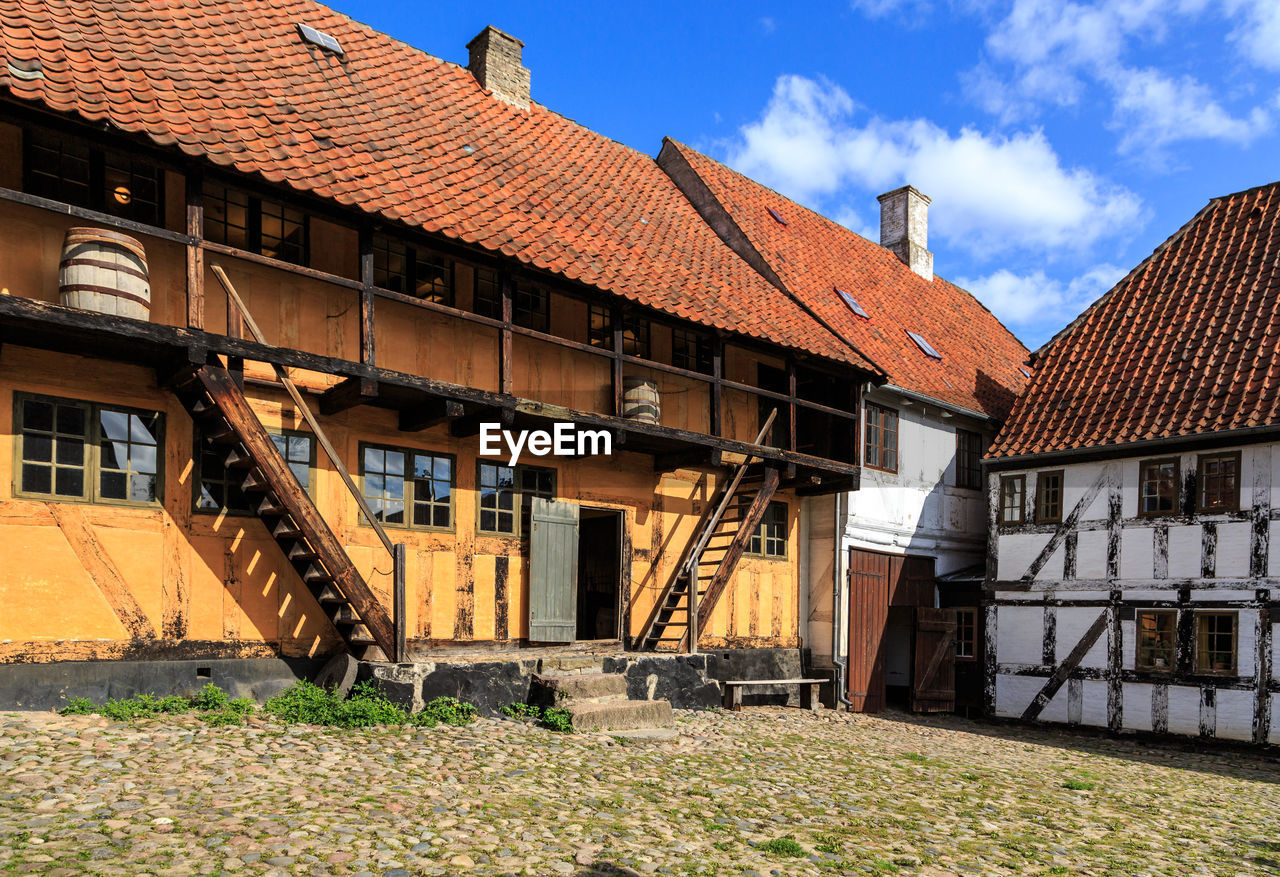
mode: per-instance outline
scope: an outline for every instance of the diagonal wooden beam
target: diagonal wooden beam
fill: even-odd
[[[155,639],[154,627],[130,590],[124,578],[86,521],[82,510],[66,503],[49,502],[45,504],[74,553],[81,563],[90,579],[99,590],[126,631],[135,639]]]
[[[1046,545],[1021,577],[1021,582],[1028,583],[1034,580],[1053,554],[1063,542],[1069,533],[1075,531],[1080,519],[1104,487],[1112,481],[1112,467],[1108,465],[1059,525]]]
[[[1032,720],[1038,717],[1044,708],[1048,704],[1107,628],[1110,609],[1104,609],[1078,642],[1068,656],[1056,669],[1021,715],[1022,720]]]

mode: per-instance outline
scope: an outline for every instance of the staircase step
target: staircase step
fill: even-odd
[[[261,517],[281,516],[287,514],[287,509],[275,495],[268,494],[258,506],[257,513]]]
[[[303,531],[297,527],[290,517],[282,517],[273,529],[272,536],[278,540],[295,539],[303,535]]]
[[[572,700],[576,702],[600,702],[614,700],[627,700],[627,683],[624,675],[613,673],[584,673],[569,675],[534,675],[533,684],[542,690],[539,702],[557,704],[566,700]]]
[[[305,542],[299,539],[293,543],[292,547],[288,550],[288,559],[293,562],[305,560],[311,560],[317,558],[318,554]]]
[[[349,624],[356,625],[360,624],[360,618],[353,608],[345,601],[339,604],[329,604],[334,607],[331,618],[335,624]]]
[[[213,429],[205,433],[204,437],[206,441],[216,445],[226,445],[239,444],[239,436],[233,428],[223,422],[222,427]]]
[[[315,564],[311,564],[303,575],[304,582],[309,585],[313,584],[332,583],[334,578],[322,568]]]
[[[241,490],[245,493],[267,493],[272,492],[272,487],[259,470],[256,469],[249,472],[243,480],[241,484]]]
[[[242,446],[237,446],[228,455],[225,459],[224,464],[226,468],[240,470],[253,468],[255,464],[251,456],[244,450]]]
[[[626,730],[671,727],[675,724],[670,702],[664,700],[646,701],[624,701],[578,703],[570,702],[565,707],[572,714],[574,730]]]
[[[332,584],[325,584],[315,596],[318,602],[322,604],[345,604],[349,602]]]

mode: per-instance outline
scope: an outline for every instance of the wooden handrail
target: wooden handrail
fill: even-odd
[[[382,526],[376,519],[345,465],[283,366],[272,363],[272,367],[310,428],[364,515],[393,559],[397,556],[395,547]],[[221,266],[213,262],[210,268],[226,291],[230,305],[240,312],[248,329],[258,343],[267,344],[266,339]]]

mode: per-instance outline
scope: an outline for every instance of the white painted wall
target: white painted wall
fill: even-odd
[[[1025,526],[996,528],[992,535],[996,559],[994,602],[994,711],[997,716],[1019,717],[1043,688],[1054,665],[1044,663],[1046,628],[1054,630],[1054,662],[1062,662],[1101,613],[1119,615],[1119,642],[1112,644],[1112,624],[1081,661],[1074,715],[1069,685],[1065,683],[1040,713],[1039,720],[1109,726],[1109,647],[1119,649],[1121,672],[1139,677],[1119,682],[1122,729],[1152,732],[1161,708],[1167,702],[1167,732],[1253,740],[1256,698],[1263,697],[1271,704],[1269,739],[1276,742],[1279,704],[1258,678],[1261,624],[1259,588],[1280,597],[1280,521],[1268,521],[1270,540],[1265,576],[1251,577],[1251,556],[1255,542],[1253,520],[1268,520],[1280,497],[1280,443],[1170,453],[1153,450],[1147,454],[1103,462],[1064,463],[1046,460],[1043,466],[989,473],[990,502],[998,503],[1000,476],[1026,475]],[[1136,601],[1168,601],[1181,613],[1224,609],[1237,613],[1236,676],[1226,679],[1205,675],[1158,677],[1136,669],[1136,624],[1131,613]],[[1201,453],[1241,452],[1239,513],[1175,515],[1154,519],[1138,516],[1140,463],[1147,459],[1178,457],[1185,493]],[[1051,544],[1059,525],[1034,523],[1037,472],[1062,469],[1064,473],[1064,519],[1093,491],[1097,495],[1079,510],[1075,577],[1066,578],[1064,538],[1037,573],[1031,568]],[[1118,576],[1108,577],[1109,501],[1116,496],[1120,503]],[[1206,529],[1217,530],[1216,557],[1209,563],[1204,549]],[[1276,678],[1280,644],[1273,634],[1270,647],[1271,678]],[[1159,533],[1167,533],[1167,558],[1158,557]],[[1116,608],[1108,605],[1112,590],[1121,592]],[[1179,603],[1179,589],[1189,589],[1189,602]]]

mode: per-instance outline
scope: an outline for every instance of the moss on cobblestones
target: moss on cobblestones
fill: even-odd
[[[1280,871],[1280,771],[1269,754],[1238,750],[1214,753],[1034,730],[1005,730],[949,718],[870,717],[759,708],[736,714],[682,714],[678,742],[622,746],[603,735],[555,735],[517,723],[483,719],[468,727],[339,729],[277,723],[271,716],[254,715],[245,726],[209,728],[195,714],[113,723],[96,716],[19,715],[0,719],[0,871],[83,874],[386,874],[400,868],[411,874],[771,874],[1254,874]],[[756,844],[791,836],[802,855],[783,857]],[[1071,780],[1096,784],[1090,792],[1063,787]]]

